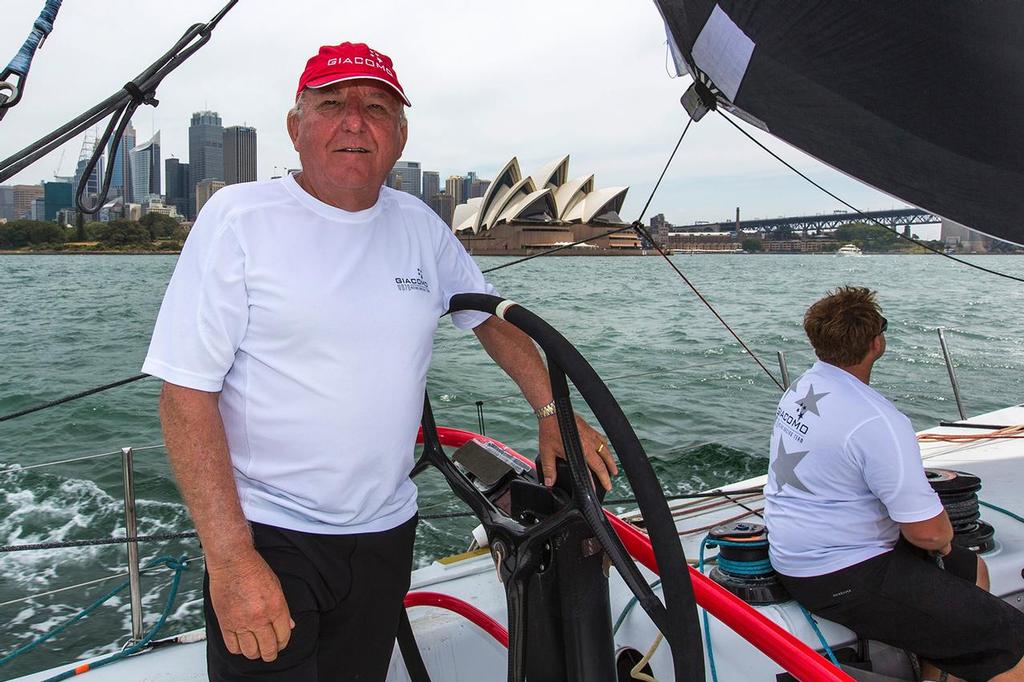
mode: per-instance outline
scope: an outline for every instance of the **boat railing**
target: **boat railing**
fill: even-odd
[[[108,576],[1,602],[0,608],[113,580],[127,576],[131,611],[131,637],[126,647],[143,639],[143,614],[141,576],[148,573],[168,569],[162,565],[143,568],[139,556],[139,543],[145,541],[158,541],[196,537],[195,532],[171,533],[139,537],[135,487],[135,454],[165,448],[164,443],[137,447],[128,446],[114,451],[61,458],[56,460],[27,465],[13,465],[8,471],[21,471],[119,456],[121,460],[123,485],[123,503],[126,535],[122,538],[115,537],[81,541],[71,541],[0,547],[0,553],[12,551],[91,545],[125,543],[127,552],[127,572]],[[687,371],[696,368],[702,369],[736,362],[737,356],[727,356],[669,368],[609,377],[607,383],[643,376]],[[962,419],[966,417],[956,376],[943,329],[939,327],[938,332],[945,364]],[[486,433],[482,406],[486,403],[504,400],[519,394],[508,394],[475,401],[481,434]],[[779,350],[777,357],[784,384],[787,389],[790,384],[787,352]],[[790,355],[806,355],[812,351],[806,348],[790,352]],[[201,554],[186,561],[204,560]]]

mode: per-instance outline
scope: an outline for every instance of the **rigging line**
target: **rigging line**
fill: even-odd
[[[81,398],[142,379],[147,378],[149,374],[139,374],[132,377],[74,394],[43,404],[32,407],[13,413],[2,416],[0,416],[0,422],[6,421]]]
[[[766,366],[763,362],[724,319],[715,308],[676,265],[656,242],[644,226],[638,222],[634,224],[634,228],[645,236],[647,240],[651,242],[664,259],[697,296],[700,300],[715,316],[719,321],[759,366],[763,371],[776,385],[780,391],[785,391],[785,387]]]
[[[1024,283],[1024,278],[1019,277],[971,263],[939,250],[911,237],[904,236],[898,231],[867,215],[861,210],[844,200],[812,179],[779,156],[741,127],[731,118],[718,110],[719,114],[735,128],[774,158],[818,189],[850,209],[864,219],[892,232],[901,238],[922,247],[931,252],[972,268],[1008,279]]]
[[[638,218],[633,224],[642,223],[643,218],[652,201],[680,146],[693,121],[693,118],[688,118],[687,122],[679,138],[646,202]]]
[[[53,25],[63,0],[46,0],[43,8],[33,25],[33,29],[15,56],[7,66],[0,74],[0,121],[5,116],[8,110],[20,102],[24,92],[32,60],[37,52],[53,29]],[[18,76],[17,84],[8,81],[14,76]]]
[[[570,243],[539,252],[511,262],[483,270],[484,274],[492,272],[528,261],[538,257],[547,255],[591,241],[632,229],[633,225],[626,225],[619,228],[613,229],[600,234],[589,237]]]
[[[8,158],[0,161],[0,182],[14,175],[88,128],[112,114],[113,118],[102,139],[97,142],[96,149],[87,167],[86,178],[90,175],[107,147],[109,137],[118,147],[123,140],[110,138],[116,122],[117,134],[122,133],[134,109],[141,104],[157,105],[156,90],[163,79],[209,41],[216,26],[239,0],[230,0],[209,22],[192,24],[170,49],[132,80],[112,95],[66,124]],[[102,190],[97,197],[95,207],[85,207],[81,191],[85,184],[80,183],[76,195],[76,203],[82,212],[89,213],[102,206],[106,199],[106,193]],[[109,187],[109,178],[113,171],[114,163],[107,170],[104,187]]]

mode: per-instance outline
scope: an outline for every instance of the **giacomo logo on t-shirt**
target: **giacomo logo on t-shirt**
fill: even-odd
[[[395,277],[395,282],[399,291],[417,291],[430,292],[429,283],[424,279],[422,269],[417,267],[417,276],[413,278],[407,277]]]

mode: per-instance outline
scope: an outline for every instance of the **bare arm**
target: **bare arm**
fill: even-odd
[[[478,339],[489,355],[516,383],[534,411],[551,401],[552,395],[547,368],[531,339],[512,324],[493,316],[473,329]],[[618,473],[614,460],[602,436],[578,416],[576,422],[584,452],[589,466],[606,490],[611,490],[610,476]],[[555,457],[565,457],[556,417],[550,416],[539,420],[540,453],[545,485],[553,485],[556,479]]]
[[[931,551],[939,551],[943,556],[951,550],[951,543],[953,536],[952,527],[946,511],[942,512],[933,518],[918,522],[899,524],[903,535],[909,542],[920,548]]]
[[[218,405],[219,394],[195,390],[164,382],[160,400],[160,415],[171,466],[183,498],[188,507],[203,545],[210,582],[211,598],[228,651],[254,659],[275,660],[278,651],[287,644],[293,624],[277,578],[253,546],[250,529],[242,511],[232,470],[225,432]]]

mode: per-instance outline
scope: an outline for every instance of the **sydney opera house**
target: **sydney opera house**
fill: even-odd
[[[470,252],[476,254],[520,254],[556,247],[599,235],[624,224],[619,214],[629,187],[595,188],[594,174],[585,174],[569,180],[569,154],[547,164],[533,174],[525,176],[521,173],[517,158],[513,157],[496,176],[482,197],[473,198],[455,207],[452,226],[456,234]],[[639,248],[638,238],[630,229],[618,234],[601,237],[571,250],[578,253],[633,250]]]

